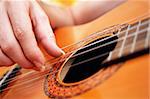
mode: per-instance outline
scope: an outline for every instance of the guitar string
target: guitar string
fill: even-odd
[[[77,49],[74,50],[67,53],[65,54],[69,54],[77,50]],[[66,46],[62,49],[67,48]],[[36,71],[32,71],[30,72],[34,72]],[[15,73],[15,71],[12,72]],[[68,47],[70,47],[69,45]],[[51,60],[53,60],[52,58]],[[48,61],[50,61],[49,59]],[[86,46],[85,45],[85,47],[86,47]],[[54,59],[55,59],[55,58],[54,57]],[[58,57],[58,59],[59,59],[59,58]],[[16,71],[17,73],[17,70]],[[29,74],[30,74],[30,73],[29,72]]]
[[[149,37],[150,36],[148,36],[146,41],[148,41]],[[148,34],[146,35],[150,35],[150,33],[146,33]],[[149,31],[148,30],[148,32],[149,32]],[[145,45],[146,45],[146,44],[145,43]],[[148,44],[147,43],[147,45],[148,45]]]
[[[86,60],[83,62],[82,61],[77,63],[73,65],[69,65],[72,67],[77,66],[75,65],[81,64],[86,62]],[[130,38],[132,36],[134,36],[134,34],[130,34]],[[104,54],[101,55],[103,56],[108,53],[104,53]],[[137,34],[139,34],[144,32],[140,32]],[[44,74],[45,77],[47,74]],[[92,60],[90,59],[88,60],[87,61]],[[120,49],[119,47],[118,49]],[[101,57],[100,55],[99,57]],[[51,65],[50,63],[49,65]],[[43,76],[42,74],[41,76]],[[33,80],[32,78],[31,80]],[[28,81],[30,81],[29,79]],[[149,27],[149,29],[150,29],[150,28]],[[144,40],[145,40],[145,39],[144,38]],[[117,40],[116,39],[116,41],[117,41]],[[141,41],[141,40],[140,39],[140,41]],[[129,44],[128,43],[128,45],[129,45]],[[98,47],[99,47],[99,46],[98,45]],[[97,57],[97,56],[96,55],[96,57]],[[95,58],[95,57],[94,56],[94,58]],[[36,79],[37,79],[37,78],[36,77]]]
[[[90,46],[90,45],[83,47],[84,48]],[[95,42],[92,45],[95,43],[96,44],[97,42]],[[67,54],[70,54],[70,53],[67,53]],[[21,74],[20,76],[22,76]],[[144,24],[143,24],[144,25]],[[133,28],[134,28],[134,27]],[[136,27],[135,27],[136,28]],[[132,29],[132,28],[131,29]],[[72,52],[71,52],[72,53]],[[80,53],[79,53],[80,54]],[[8,80],[9,80],[9,79]],[[11,79],[10,80],[11,80]]]
[[[23,88],[19,88],[18,87],[17,91],[24,89],[23,90],[28,88],[29,87],[33,85],[31,84],[29,84],[27,83],[33,82],[38,80],[42,80],[42,78],[43,78],[47,75],[43,75],[40,77],[35,78],[37,79],[31,79],[33,80],[29,82],[25,82],[24,85],[27,84],[28,84],[28,85]],[[97,56],[92,59],[88,60],[89,61],[93,60],[94,59],[99,58],[101,56]],[[144,40],[145,42],[144,38],[142,41],[138,41],[137,44],[143,43]],[[131,46],[133,44],[130,44],[128,45],[123,49],[125,49]],[[34,84],[34,88],[38,87],[37,86],[36,87],[34,83],[33,86]],[[52,73],[56,73],[60,70],[54,72]],[[16,86],[17,87],[20,85]],[[103,55],[105,55],[104,53]],[[22,83],[21,85],[23,85]],[[7,88],[7,90],[8,90],[8,89]]]
[[[81,53],[79,53],[75,55],[72,56],[72,58],[76,57],[83,54],[96,49],[98,48],[96,47],[85,51]],[[102,47],[106,45],[107,43],[104,45],[99,46],[97,47]],[[6,80],[6,82],[11,80],[15,78],[13,78],[11,79]],[[57,64],[55,63],[50,63],[53,64]],[[66,59],[61,60],[64,61]],[[117,35],[112,35],[114,36],[118,35],[116,34]],[[110,41],[109,43],[111,43]],[[20,76],[22,76],[21,74]],[[99,40],[99,42],[100,42],[100,41]],[[95,42],[94,41],[94,43],[95,43]],[[97,43],[97,42],[96,41],[96,43]],[[92,45],[93,45],[93,44],[92,43]]]
[[[132,19],[132,21],[134,20],[138,20],[136,19],[147,16],[147,14],[142,15],[144,16],[139,16],[138,18]],[[68,46],[70,46],[69,44]],[[65,47],[64,46],[64,48],[65,48]],[[31,70],[31,72],[32,72],[32,71]],[[34,70],[34,72],[35,72],[35,71]],[[29,74],[30,74],[30,73],[29,72]],[[131,21],[131,20],[130,20],[130,21]]]
[[[66,47],[61,48],[62,50],[70,47],[71,46],[72,46],[76,45],[89,38],[90,37],[87,38],[82,40],[76,43],[65,46]],[[70,54],[70,52],[72,53],[73,52],[77,50],[78,49],[76,49],[71,51],[66,53],[65,54],[65,55]],[[58,58],[54,58],[50,60],[48,60],[45,62],[50,61],[54,59],[56,59]],[[91,44],[89,45],[84,46],[84,47],[88,46],[87,47],[91,45]],[[102,33],[103,33],[103,31],[99,32]],[[93,43],[92,44],[93,44],[97,43],[95,42]],[[111,29],[108,30],[106,31],[108,31]],[[112,29],[114,28],[110,28]],[[91,34],[90,36],[92,36]],[[105,30],[104,29],[104,31],[105,31]],[[97,32],[96,31],[96,33],[97,33]],[[95,33],[94,32],[94,34],[95,34]],[[14,73],[15,73],[15,72],[14,71]]]
[[[88,46],[96,44],[98,42],[94,42],[94,43],[88,45],[80,49],[82,49],[88,47]],[[74,51],[72,51],[67,53],[66,52],[66,56],[68,53],[68,55]],[[6,81],[10,80],[15,79],[15,77],[11,79],[9,79]],[[104,37],[103,41],[105,39]],[[24,75],[19,75],[22,76]],[[107,37],[106,39],[108,39]],[[101,41],[102,41],[102,40],[101,39]],[[100,41],[99,40],[99,42],[100,42]],[[16,69],[16,71],[17,71],[17,70]],[[14,72],[15,74],[15,71]]]
[[[58,72],[59,70],[52,72],[48,74],[39,76],[33,79],[29,80],[25,82],[19,83],[19,84],[8,87],[5,89],[3,91],[13,88],[23,85],[27,84],[37,80],[41,80],[39,79],[42,78],[48,75],[53,74]],[[101,57],[107,54],[108,53],[104,53],[104,54],[99,55],[95,57],[91,58],[86,61],[85,61],[80,64],[87,62]],[[139,41],[136,43],[138,44],[142,42],[146,40],[144,39]],[[123,48],[127,48],[133,44],[129,44],[125,47]],[[69,66],[74,67],[76,64],[72,65]],[[21,88],[24,89],[26,88]],[[118,50],[120,50],[119,48]],[[27,87],[26,85],[25,87]],[[78,64],[79,64],[79,63],[78,62]],[[32,84],[30,84],[30,85],[31,85]],[[20,90],[21,90],[21,89],[20,88]]]
[[[137,18],[132,19],[123,23],[123,24],[133,21],[140,19],[138,18],[143,18],[149,16],[149,13],[146,13],[142,15],[137,17]],[[67,48],[67,47],[77,44],[75,43],[68,45],[62,48],[63,49]],[[36,71],[30,71],[31,73]],[[82,40],[78,42],[79,44]],[[28,71],[27,74],[30,74]],[[23,75],[25,74],[20,74]],[[103,32],[102,30],[101,32]],[[93,34],[95,34],[94,32]],[[18,72],[17,70],[16,72]],[[108,29],[108,31],[109,31],[109,30]],[[67,54],[67,53],[66,52],[66,54]],[[15,74],[15,71],[14,72]],[[19,74],[19,76],[20,76],[20,75]]]
[[[75,50],[69,52],[68,51],[65,55],[69,54],[68,55],[77,50],[76,48]],[[60,58],[61,57],[54,59],[56,58],[54,58],[50,60],[47,61],[49,61],[56,60]],[[30,73],[34,72],[36,71],[32,71],[30,72],[25,73],[28,74],[32,74]],[[18,72],[17,70],[12,72],[14,73],[14,76],[17,71]],[[25,75],[25,74],[20,74],[22,75],[18,75],[20,76]],[[9,80],[11,80],[10,78]],[[94,43],[95,43],[95,42],[94,41]],[[70,46],[69,45],[69,47],[70,47]],[[86,47],[86,46],[85,45],[85,47]],[[14,78],[15,78],[16,77],[14,77]]]
[[[133,22],[134,21],[142,18],[146,18],[149,17],[149,14],[150,12],[148,12],[144,14],[135,18],[129,20],[124,22],[123,22],[123,24],[129,23],[129,22]],[[65,46],[62,48],[63,49],[76,44],[76,43],[72,43],[72,44]],[[94,33],[93,33],[94,34]],[[80,42],[80,41],[79,41]],[[77,43],[78,43],[78,42]]]

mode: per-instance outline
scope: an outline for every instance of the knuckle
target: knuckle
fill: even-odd
[[[24,39],[24,35],[25,31],[24,30],[20,28],[16,28],[15,30],[14,28],[15,35],[18,40],[23,40]]]
[[[5,44],[2,44],[1,47],[4,52],[6,52],[6,53],[14,50],[14,44],[13,44],[10,42],[5,42]]]

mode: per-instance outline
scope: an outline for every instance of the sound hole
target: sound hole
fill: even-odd
[[[109,39],[103,40],[98,43],[94,44],[91,46],[78,50],[74,55],[76,55],[80,53],[99,46],[103,46],[101,47],[100,47],[94,50],[90,51],[88,51],[88,52],[78,56],[74,58],[70,58],[65,64],[60,74],[60,79],[65,83],[71,83],[78,82],[87,78],[91,76],[100,70],[104,68],[106,68],[107,67],[102,67],[100,64],[105,60],[106,60],[109,55],[109,52],[113,50],[115,47],[116,46],[118,37],[116,36],[110,38]],[[116,42],[109,44],[106,43],[110,42],[115,40]],[[94,42],[96,42],[100,40],[99,38],[98,40],[96,40],[88,44],[88,45]],[[95,59],[94,58],[95,57],[100,56],[100,55],[102,56]],[[93,58],[93,60],[87,61],[88,59],[92,59]],[[101,45],[106,45],[104,46]],[[88,62],[85,62],[86,61]],[[78,64],[79,63],[81,64]]]

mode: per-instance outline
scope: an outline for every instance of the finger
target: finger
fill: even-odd
[[[19,45],[13,34],[13,32],[10,24],[9,19],[7,15],[7,13],[3,5],[0,5],[0,42],[1,48],[3,51],[8,57],[6,57],[1,51],[1,55],[0,59],[4,60],[3,59],[6,61],[6,60],[10,63],[12,63],[8,61],[10,61],[10,59],[14,61],[14,62],[19,64],[21,66],[25,68],[31,68],[33,66],[31,62],[27,60],[23,54]],[[9,56],[9,60],[8,58]]]
[[[14,62],[10,59],[3,53],[1,49],[0,50],[0,66],[10,66],[14,64]]]
[[[15,36],[19,43],[22,49],[24,54],[28,59],[29,60],[33,63],[34,63],[35,66],[41,70],[45,69],[44,68],[43,66],[44,62],[44,58],[39,48],[38,48],[36,40],[34,34],[32,30],[32,27],[30,19],[28,14],[27,7],[26,7],[24,2],[12,2],[9,4],[8,13],[11,21],[11,25],[12,24]]]
[[[57,46],[57,45],[55,41],[55,37],[53,33],[52,29],[50,25],[49,20],[47,16],[44,12],[40,7],[37,2],[33,2],[31,5],[30,13],[31,17],[31,18],[33,22],[35,33],[38,39],[38,41],[40,41],[46,51],[51,55],[55,57],[58,57],[62,55],[63,54],[65,53]]]

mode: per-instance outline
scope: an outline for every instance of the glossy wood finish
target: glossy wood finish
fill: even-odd
[[[100,85],[85,93],[76,97],[73,98],[77,99],[94,99],[92,98],[99,99],[147,99],[148,97],[148,75],[150,56],[146,55],[129,61],[124,64],[113,76],[104,82]],[[120,24],[135,18],[149,12],[148,0],[143,1],[131,0],[132,1],[127,1],[127,2],[114,9],[108,13],[93,21],[87,24],[82,25],[73,27],[67,27],[61,28],[55,31],[57,42],[60,47],[63,47],[70,44],[77,42],[87,36],[93,33],[102,29],[116,24]],[[40,79],[42,80],[37,80],[33,82],[10,89],[2,98],[1,94],[0,99],[48,99],[44,92],[43,87],[44,78]],[[4,74],[3,73],[7,68],[0,68],[0,74]],[[16,85],[23,82],[23,80],[18,80],[20,81],[15,82]],[[22,70],[22,74],[23,73],[30,70]]]

